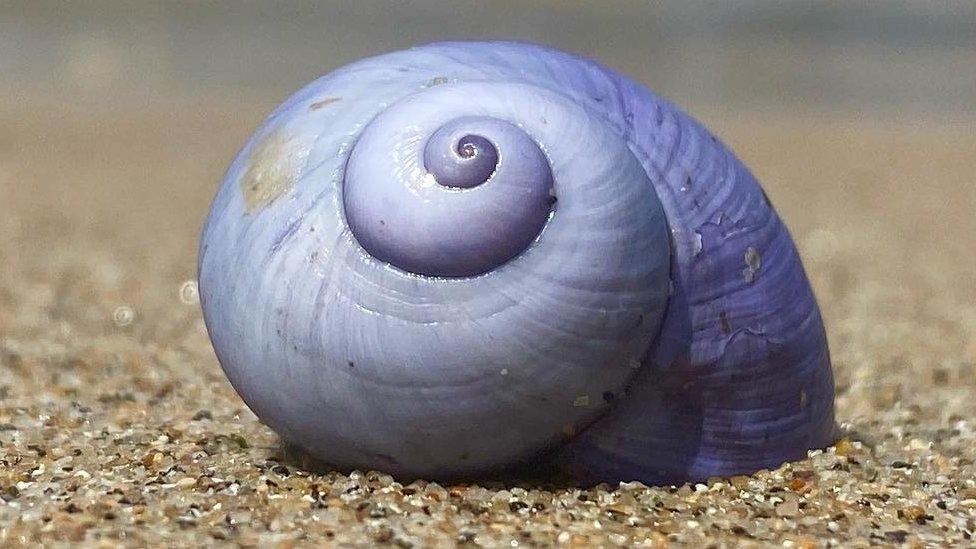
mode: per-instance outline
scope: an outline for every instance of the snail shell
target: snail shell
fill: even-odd
[[[324,76],[292,96],[265,121],[231,164],[206,223],[200,248],[199,277],[204,316],[219,362],[249,407],[283,438],[338,466],[380,469],[407,476],[448,477],[474,475],[550,456],[582,478],[663,483],[750,472],[804,456],[807,449],[830,444],[833,431],[833,382],[822,319],[792,240],[753,176],[731,152],[694,120],[650,91],[600,65],[556,50],[524,43],[436,43],[364,60]]]

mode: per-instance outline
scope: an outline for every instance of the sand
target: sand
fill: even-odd
[[[838,445],[772,471],[678,487],[649,487],[636,483],[579,488],[566,479],[541,475],[510,476],[450,485],[397,479],[376,471],[333,472],[286,447],[250,413],[222,375],[204,330],[194,282],[197,234],[223,170],[236,150],[275,101],[237,96],[175,98],[148,108],[119,108],[5,92],[0,103],[0,545],[47,543],[288,546],[315,543],[421,546],[619,545],[664,547],[670,543],[783,546],[972,544],[976,528],[976,277],[972,250],[976,239],[976,140],[972,121],[941,122],[887,115],[699,110],[698,115],[753,168],[794,235],[825,314],[837,380],[837,415],[847,435]]]

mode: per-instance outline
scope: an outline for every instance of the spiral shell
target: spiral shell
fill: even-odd
[[[255,413],[284,438],[341,467],[376,468],[408,476],[451,477],[518,465],[548,453],[585,478],[662,482],[747,472],[801,456],[808,448],[828,444],[833,428],[833,385],[822,320],[792,241],[752,175],[725,147],[690,118],[647,90],[593,62],[543,47],[510,43],[439,43],[356,62],[317,80],[290,98],[265,121],[229,168],[204,229],[200,253],[200,298],[215,351],[230,381]]]

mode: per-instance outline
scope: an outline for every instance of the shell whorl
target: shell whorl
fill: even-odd
[[[331,73],[298,92],[271,115],[231,165],[204,229],[200,255],[201,302],[215,351],[229,379],[255,413],[286,439],[337,465],[436,477],[476,474],[517,464],[554,448],[563,464],[589,478],[658,481],[736,473],[776,464],[827,440],[832,424],[832,383],[821,319],[791,240],[749,172],[698,124],[649,91],[597,64],[542,47],[509,43],[442,43],[367,59]]]
[[[434,89],[402,101],[387,109],[367,126],[353,148],[344,175],[343,197],[347,220],[354,236],[370,255],[414,274],[437,276],[473,276],[496,269],[526,249],[537,236],[548,219],[555,198],[551,168],[539,145],[515,124],[496,118],[481,116],[461,116],[436,127],[445,117],[470,109],[463,103],[469,87],[461,85]]]

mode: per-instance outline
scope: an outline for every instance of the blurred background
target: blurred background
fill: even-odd
[[[976,160],[976,3],[967,1],[813,2],[795,0],[689,1],[351,1],[181,2],[0,0],[0,458],[0,487],[34,479],[35,463],[71,451],[90,472],[110,463],[136,486],[202,445],[222,477],[236,463],[238,479],[258,473],[244,465],[271,458],[277,441],[246,409],[220,373],[200,317],[195,279],[197,237],[223,172],[250,133],[279,102],[314,78],[358,58],[435,40],[499,38],[542,42],[599,60],[658,91],[697,117],[734,150],[757,175],[797,242],[826,319],[837,381],[839,421],[863,440],[892,441],[876,455],[888,461],[931,448],[956,458],[972,451],[964,421],[976,419]],[[30,518],[53,506],[40,482],[1,495],[35,503],[22,510],[0,505],[0,522],[33,532]],[[111,521],[84,523],[62,512],[73,539],[84,539],[90,526],[121,536]],[[174,527],[168,507],[158,515],[162,529]],[[150,515],[162,497],[149,496]],[[2,527],[0,541],[19,530]]]
[[[145,106],[165,103],[177,94],[223,96],[229,101],[245,93],[278,100],[302,84],[335,67],[360,58],[429,41],[448,39],[503,38],[542,42],[597,58],[691,107],[705,104],[736,108],[804,107],[830,110],[881,109],[942,116],[973,111],[976,94],[974,46],[976,42],[976,6],[971,2],[827,2],[748,0],[734,2],[552,1],[453,2],[430,0],[403,2],[316,2],[310,1],[232,2],[58,2],[53,1],[4,2],[0,28],[0,66],[5,84],[45,92],[53,97],[108,100]]]

